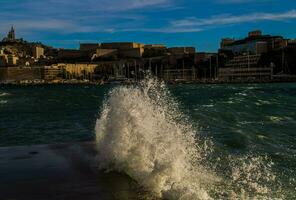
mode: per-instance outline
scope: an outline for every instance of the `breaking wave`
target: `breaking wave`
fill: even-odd
[[[11,95],[10,94],[5,92],[1,93],[0,92],[0,97],[7,96]]]
[[[97,157],[99,168],[104,170],[121,172],[126,174],[136,181],[140,185],[151,192],[156,197],[173,200],[178,199],[246,199],[253,198],[268,199],[273,191],[270,186],[276,178],[272,171],[272,162],[264,157],[247,155],[237,156],[217,152],[214,143],[209,139],[200,136],[188,118],[179,110],[177,101],[173,98],[166,86],[154,79],[146,79],[137,85],[129,86],[119,86],[113,89],[109,94],[96,125],[96,139],[98,151]]]
[[[0,104],[7,104],[9,102],[5,100],[0,100]]]

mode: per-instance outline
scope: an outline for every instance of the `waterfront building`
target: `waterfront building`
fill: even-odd
[[[168,49],[169,53],[176,55],[192,54],[195,54],[196,52],[196,51],[195,47],[173,47]]]
[[[272,79],[273,71],[273,66],[261,66],[259,62],[261,57],[261,55],[257,54],[255,55],[246,55],[236,56],[228,62],[227,62],[223,68],[219,68],[218,71],[218,76],[220,80],[234,81],[237,80],[247,80],[245,79],[252,80],[270,80]]]
[[[144,48],[134,48],[130,49],[126,49],[122,50],[124,49],[119,50],[119,56],[125,58],[141,58],[144,52]]]
[[[144,49],[146,50],[147,49],[166,49],[166,46],[162,44],[146,44],[148,45],[144,45]]]
[[[195,68],[190,68],[192,69],[165,69],[163,72],[163,79],[166,81],[174,81],[178,82],[191,81],[195,81],[196,79],[196,73]]]
[[[60,77],[61,73],[61,68],[60,68],[57,66],[44,66],[46,67],[42,68],[42,74],[41,76],[43,80],[48,81],[52,81],[62,78]]]
[[[296,44],[296,39],[292,39],[288,40],[287,44],[288,43],[287,45],[290,46],[295,46]]]
[[[6,67],[0,68],[0,82],[13,82],[26,81],[41,80],[42,68],[40,67],[31,68],[29,67],[17,67],[14,66],[10,67]]]
[[[80,47],[79,50],[82,51],[93,51],[95,52],[99,47],[100,49],[100,44],[98,43],[80,43]]]
[[[224,39],[222,39],[220,46],[220,51],[230,51],[235,55],[241,55],[245,53],[256,54],[266,53],[268,51],[275,50],[283,48],[287,46],[287,40],[286,40],[281,36],[262,35],[261,31],[258,30],[256,31],[249,32],[248,37],[245,38],[240,40],[233,40],[228,38]]]
[[[116,49],[100,49],[102,48],[96,50],[96,57],[99,58],[106,58],[117,55],[118,54],[118,50]]]
[[[111,43],[101,43],[101,48],[104,49],[114,49],[118,50],[118,56],[122,58],[141,58],[144,52],[144,44],[132,42],[115,42]]]
[[[61,70],[62,77],[65,79],[91,79],[96,67],[98,66],[98,64],[80,63],[60,63],[52,65],[53,68],[57,68]]]
[[[140,48],[144,48],[144,44],[133,42],[113,42],[111,43],[101,43],[101,48],[106,49],[117,49],[122,50],[131,49]]]
[[[241,80],[245,79],[264,80],[271,79],[277,65],[271,64],[272,63],[278,63],[273,60],[266,58],[266,55],[270,55],[276,52],[282,51],[288,46],[288,41],[281,36],[263,35],[261,30],[259,30],[248,32],[248,37],[238,40],[227,39],[222,39],[221,43],[221,47],[219,53],[223,55],[223,61],[224,59],[223,67],[219,67],[218,74],[219,79],[224,80]]]
[[[273,68],[271,67],[258,67],[254,68],[219,68],[219,80],[224,81],[247,81],[245,80],[254,81],[269,81],[272,79],[273,73]]]
[[[203,52],[199,52],[195,54],[195,59],[196,73],[197,77],[201,79],[213,79],[217,77],[217,72],[219,65],[219,58],[217,53]]]
[[[226,48],[225,47],[230,45],[234,43],[236,41],[234,39],[228,38],[224,38],[221,40],[220,47],[222,49]]]
[[[230,62],[225,63],[225,67],[236,68],[244,68],[257,67],[260,57],[261,56],[257,54],[255,55],[244,55],[232,57],[234,58],[229,61]]]

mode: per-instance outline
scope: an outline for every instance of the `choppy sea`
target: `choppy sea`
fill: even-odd
[[[0,147],[24,145],[65,143],[97,140],[99,152],[98,158],[102,162],[101,168],[124,172],[157,197],[171,199],[296,199],[296,83],[266,84],[203,85],[175,85],[165,86],[153,80],[148,80],[136,86],[107,85],[103,86],[87,85],[53,85],[31,86],[0,86]]]

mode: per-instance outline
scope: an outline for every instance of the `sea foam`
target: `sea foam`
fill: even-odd
[[[105,102],[99,119],[96,124],[96,138],[98,153],[97,157],[100,169],[125,173],[135,180],[140,185],[158,197],[171,200],[180,199],[184,200],[205,199],[246,199],[253,198],[266,199],[270,197],[271,191],[268,185],[275,180],[269,164],[265,165],[265,161],[262,157],[250,156],[234,156],[217,154],[213,153],[215,149],[211,140],[200,137],[198,132],[184,115],[179,110],[177,101],[173,98],[166,86],[154,79],[146,79],[137,85],[116,87],[110,92]]]
[[[126,173],[140,184],[151,191],[157,196],[172,199],[210,199],[209,195],[207,191],[207,186],[212,184],[217,180],[214,175],[198,164],[203,161],[203,153],[206,152],[206,143],[202,148],[198,146],[195,138],[196,132],[178,110],[176,102],[172,100],[171,96],[165,86],[154,80],[144,81],[138,86],[121,86],[114,89],[109,93],[109,98],[105,104],[101,117],[97,122],[96,128],[100,167]]]
[[[0,93],[0,97],[9,96],[11,94],[4,92],[2,93]]]

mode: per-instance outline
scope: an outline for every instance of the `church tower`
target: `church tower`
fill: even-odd
[[[7,39],[10,41],[15,41],[16,38],[15,33],[14,27],[12,25],[11,29],[8,34]]]

